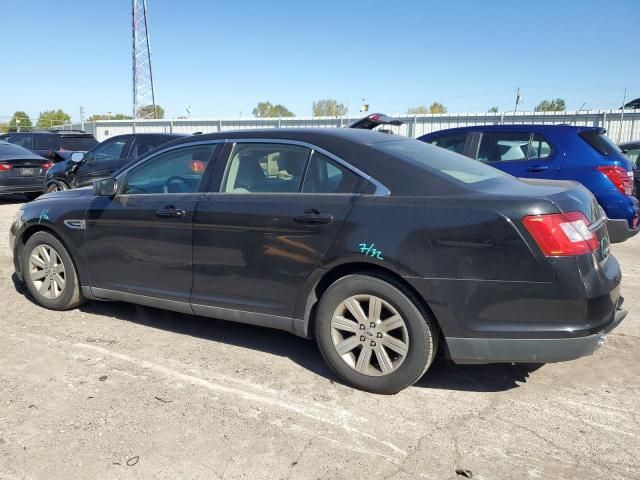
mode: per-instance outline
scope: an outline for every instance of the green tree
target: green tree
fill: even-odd
[[[0,122],[0,133],[7,133],[9,130],[9,126],[8,122]]]
[[[119,113],[117,114],[112,115],[106,114],[95,114],[91,116],[86,120],[89,122],[93,122],[103,120],[128,120],[132,119],[132,117],[124,114]]]
[[[138,108],[137,113],[137,118],[159,119],[163,119],[165,114],[165,110],[161,106],[157,104],[155,106],[155,115],[154,112],[154,108],[152,104]]]
[[[284,106],[280,104],[273,105],[269,102],[259,102],[252,112],[255,117],[260,118],[292,117],[296,115],[290,111]]]
[[[410,115],[426,114],[430,113],[429,108],[423,105],[421,105],[416,107],[412,107],[407,110],[407,114]]]
[[[16,111],[13,115],[8,124],[8,131],[13,132],[17,131],[18,129],[21,131],[28,131],[32,130],[33,124],[29,116],[23,111]]]
[[[312,109],[314,117],[326,116],[337,117],[345,116],[347,113],[347,107],[343,104],[338,102],[334,99],[325,99],[321,100],[315,101],[314,100]]]
[[[560,98],[556,98],[555,100],[544,100],[538,103],[533,111],[539,112],[556,111],[566,111],[566,104],[564,99]]]
[[[436,114],[443,113],[447,113],[447,108],[442,104],[438,102],[433,102],[429,107],[429,113]]]
[[[71,117],[61,109],[56,110],[50,110],[41,112],[36,123],[36,127],[47,129],[57,125],[63,125],[71,121]]]
[[[488,113],[497,113],[499,112],[499,108],[496,106],[492,106],[488,111]]]

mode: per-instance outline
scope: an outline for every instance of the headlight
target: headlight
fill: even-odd
[[[13,221],[13,223],[17,229],[21,228],[24,222],[22,217],[23,217],[24,210],[21,207],[15,215]]]

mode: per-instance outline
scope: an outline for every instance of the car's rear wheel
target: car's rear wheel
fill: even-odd
[[[84,301],[80,289],[76,270],[68,251],[58,239],[49,233],[40,231],[36,233],[29,238],[24,246],[22,258],[22,272],[27,288],[38,304],[50,309],[59,310],[64,310],[76,307]]]
[[[393,394],[415,383],[425,372],[435,357],[438,336],[436,322],[407,289],[392,279],[385,276],[356,274],[343,277],[332,284],[323,295],[318,306],[316,321],[316,339],[323,356],[329,366],[341,379],[360,389],[376,393]]]
[[[67,188],[64,184],[56,183],[51,183],[47,188],[47,193],[62,191],[66,190]]]

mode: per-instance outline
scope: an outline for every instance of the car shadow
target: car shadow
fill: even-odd
[[[181,314],[163,310],[120,302],[88,302],[80,307],[82,311],[93,314],[110,316],[126,321],[179,334],[186,335],[285,357],[316,374],[335,382],[342,383],[326,365],[314,342],[278,330],[215,319]],[[425,376],[414,385],[419,388],[482,392],[499,392],[516,388],[527,381],[529,374],[542,366],[542,364],[524,364],[458,365],[444,358],[441,351],[436,360]]]
[[[326,365],[314,341],[304,339],[279,330],[210,318],[196,316],[122,302],[104,302],[90,301],[78,307],[81,311],[92,314],[106,316],[152,328],[217,342],[284,357],[314,373],[337,383],[344,384]],[[441,348],[436,359],[425,376],[413,386],[419,388],[474,392],[500,392],[517,388],[528,380],[529,374],[544,364],[520,364],[458,365],[444,358],[444,349]],[[12,277],[16,290],[31,302],[37,305],[25,286],[14,273]]]

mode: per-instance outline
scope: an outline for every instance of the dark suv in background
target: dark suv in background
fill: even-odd
[[[629,159],[606,135],[605,128],[563,125],[514,124],[510,125],[488,125],[448,129],[421,136],[419,140],[465,155],[520,178],[567,180],[578,181],[592,192],[608,217],[608,228],[612,243],[622,242],[639,232],[638,200],[634,196],[634,182],[632,165]]]
[[[167,142],[185,136],[178,134],[164,134],[147,133],[143,134],[127,134],[112,137],[97,145],[87,152],[74,152],[69,159],[58,163],[48,170],[45,180],[44,191],[48,192],[64,190],[91,185],[94,180],[110,176],[114,172],[132,160],[143,155],[158,146]]]
[[[13,132],[0,136],[0,141],[4,141],[18,145],[31,151],[54,162],[58,162],[66,159],[70,157],[71,153],[78,151],[86,152],[99,143],[92,134],[77,130],[72,130],[58,131],[50,130],[47,131]]]

